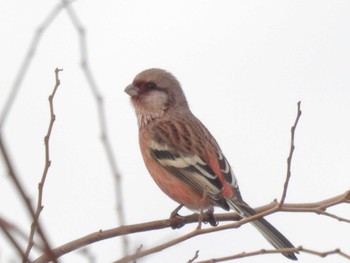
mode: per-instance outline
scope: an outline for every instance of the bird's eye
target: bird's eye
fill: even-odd
[[[145,87],[150,90],[158,88],[157,87],[157,85],[153,82],[149,82],[145,84]]]

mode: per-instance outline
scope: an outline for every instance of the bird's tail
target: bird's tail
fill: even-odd
[[[265,238],[270,243],[277,249],[295,248],[288,239],[284,236],[273,226],[269,222],[263,218],[258,219],[251,222]],[[228,204],[229,204],[230,208],[238,212],[242,218],[247,218],[256,214],[256,211],[243,201],[233,200],[227,200]],[[297,260],[297,258],[293,252],[288,253],[283,253],[283,255],[292,260]]]

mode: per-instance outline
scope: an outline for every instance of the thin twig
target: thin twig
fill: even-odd
[[[289,155],[287,159],[287,173],[284,185],[282,196],[280,202],[280,206],[282,206],[285,200],[287,193],[288,186],[291,175],[291,169],[292,159],[295,148],[294,139],[295,135],[295,131],[300,117],[302,113],[302,112],[300,109],[301,102],[299,101],[297,104],[297,116],[293,126],[292,125],[291,132],[291,137],[290,150]]]
[[[123,198],[122,189],[121,176],[116,163],[116,159],[111,145],[108,133],[105,110],[104,105],[103,98],[94,77],[89,63],[88,58],[86,35],[86,31],[79,18],[75,11],[71,5],[66,4],[67,0],[60,0],[65,4],[65,8],[68,15],[71,20],[72,24],[77,31],[78,37],[79,37],[81,66],[86,78],[94,98],[97,106],[98,118],[100,129],[100,136],[114,179],[115,185],[116,203],[116,211],[119,225],[125,225],[125,216]],[[127,236],[122,236],[123,251],[124,255],[128,254],[129,248],[129,242]]]
[[[55,119],[56,118],[54,113],[53,104],[53,100],[57,90],[60,84],[59,73],[62,69],[55,68],[55,85],[53,89],[52,93],[49,97],[50,116],[50,120],[48,129],[46,134],[44,138],[45,150],[45,163],[41,180],[38,185],[38,196],[37,205],[35,213],[35,216],[31,225],[31,230],[29,236],[27,247],[25,254],[22,261],[24,263],[26,262],[31,250],[34,243],[34,236],[37,229],[39,217],[41,212],[43,208],[42,202],[43,198],[43,190],[46,179],[50,165],[51,165],[49,143],[52,130]]]
[[[343,217],[338,216],[332,213],[327,212],[322,210],[319,210],[319,213],[325,216],[327,216],[335,219],[339,221],[339,222],[343,222],[350,223],[350,219],[347,219]]]
[[[198,249],[195,253],[195,254],[190,260],[189,259],[187,263],[193,263],[199,256],[199,251]]]
[[[326,251],[324,252],[308,249],[301,246],[300,247],[292,249],[264,249],[248,252],[243,252],[233,255],[225,257],[217,258],[202,261],[198,261],[195,263],[207,263],[222,262],[232,260],[249,257],[259,255],[268,254],[293,253],[303,252],[321,257],[324,257],[332,255],[338,255],[350,260],[350,254],[344,252],[339,249],[335,249],[330,251]]]

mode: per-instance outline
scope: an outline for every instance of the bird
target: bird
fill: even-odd
[[[140,72],[124,90],[129,95],[136,114],[139,132],[139,143],[141,152],[146,168],[156,183],[163,192],[176,202],[192,210],[207,209],[211,211],[215,205],[226,210],[234,210],[243,218],[249,218],[257,213],[243,200],[235,174],[214,137],[202,123],[191,111],[180,83],[174,75],[164,69],[156,68],[151,68]],[[292,243],[265,219],[261,217],[251,222],[269,243],[277,249],[295,249]],[[287,251],[281,254],[292,260],[297,260],[295,253]]]

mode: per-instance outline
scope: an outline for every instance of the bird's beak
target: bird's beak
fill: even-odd
[[[133,96],[137,96],[139,91],[139,89],[132,84],[131,84],[127,86],[124,91],[130,96],[133,97]]]

